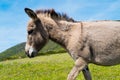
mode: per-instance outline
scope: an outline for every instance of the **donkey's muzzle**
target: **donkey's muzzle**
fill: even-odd
[[[31,58],[35,57],[35,52],[32,52],[30,55],[27,51],[26,54],[29,58]]]
[[[25,51],[27,52],[25,52],[28,57],[31,58],[35,57],[37,55],[37,51],[31,46],[27,48],[27,46]]]

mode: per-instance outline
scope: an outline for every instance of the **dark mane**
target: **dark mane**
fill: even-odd
[[[57,12],[53,9],[47,9],[43,10],[36,10],[36,14],[47,14],[51,16],[51,18],[55,19],[56,20],[65,20],[71,22],[75,22],[73,18],[70,18],[66,15],[68,14],[62,13],[62,14],[58,12]]]

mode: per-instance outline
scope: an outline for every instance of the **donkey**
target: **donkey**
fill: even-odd
[[[89,69],[88,64],[91,63],[98,65],[107,66],[115,65],[120,63],[120,22],[118,21],[99,21],[83,22],[79,22],[75,21],[71,18],[70,18],[65,14],[61,14],[57,12],[53,9],[43,10],[39,10],[35,12],[32,10],[28,8],[25,8],[25,11],[27,14],[31,19],[28,24],[27,29],[28,34],[27,36],[27,40],[25,48],[26,55],[31,58],[36,56],[37,54],[41,49],[47,43],[49,39],[57,43],[66,49],[66,50],[73,59],[75,62],[75,64],[68,76],[67,79],[68,80],[75,80],[80,71],[82,71],[84,76],[85,80],[92,80],[92,78]]]

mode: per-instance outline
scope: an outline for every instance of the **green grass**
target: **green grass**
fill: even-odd
[[[67,75],[70,71],[74,63],[73,62],[73,61],[68,54],[64,53],[66,54],[57,54],[41,56],[35,58],[29,59],[30,58],[20,59],[12,60],[0,62],[0,80],[66,80],[67,76]],[[91,64],[90,63],[90,68],[93,78],[93,80],[120,80],[120,65],[116,66],[108,67],[98,66]],[[84,80],[83,75],[80,73],[79,78],[78,76],[77,80]]]

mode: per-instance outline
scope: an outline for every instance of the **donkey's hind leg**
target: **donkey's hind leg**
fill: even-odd
[[[82,71],[84,75],[85,79],[86,80],[92,80],[92,79],[88,66],[86,66]]]
[[[87,64],[85,60],[83,58],[79,57],[75,62],[75,65],[72,69],[68,76],[67,80],[75,80],[80,71],[81,71],[85,68]]]

